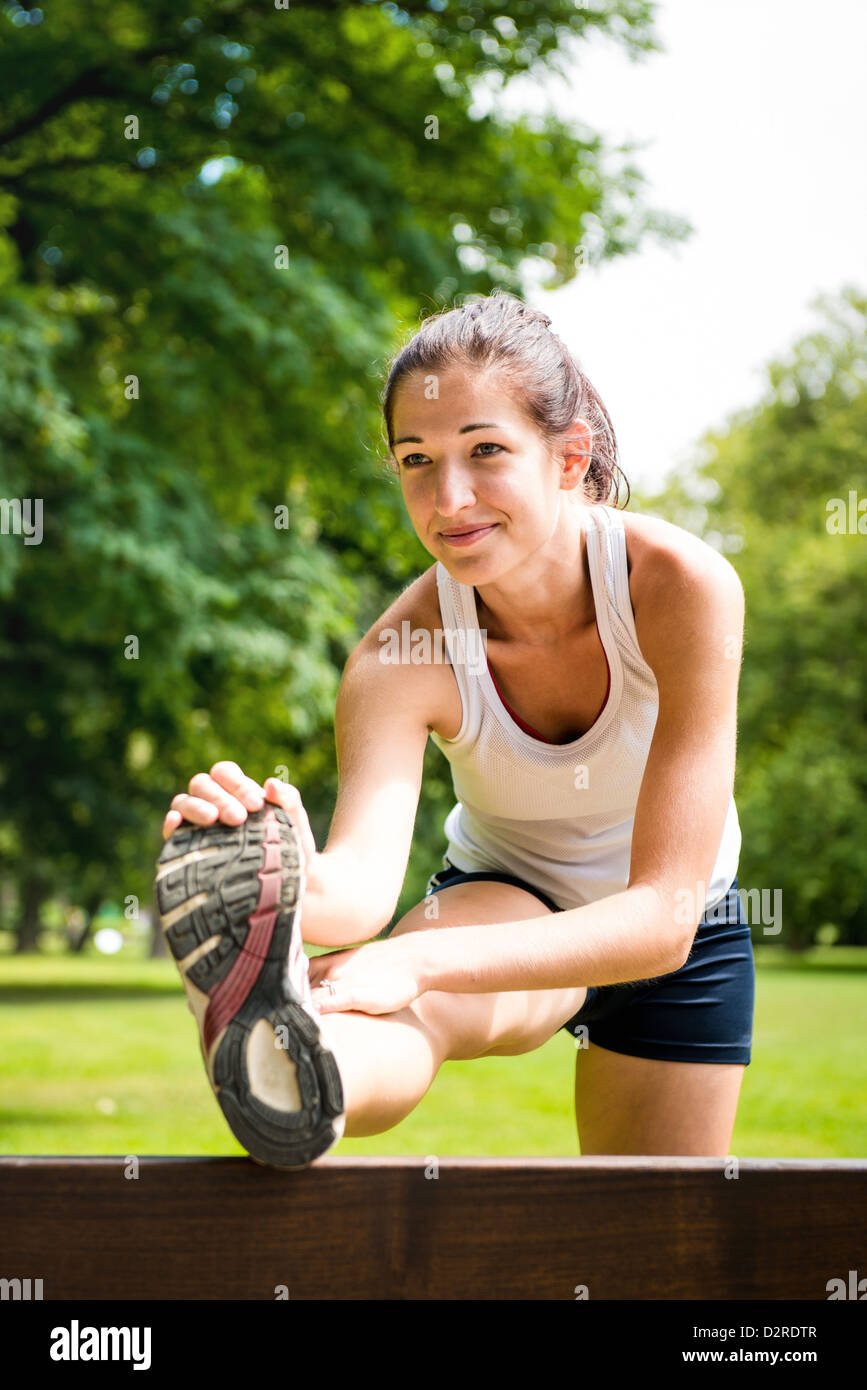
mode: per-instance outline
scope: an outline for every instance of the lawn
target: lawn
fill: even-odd
[[[204,1077],[194,1025],[172,960],[129,959],[125,950],[121,957],[49,955],[29,958],[0,955],[0,1154],[241,1154]],[[740,1156],[860,1157],[867,1154],[867,1108],[864,1103],[864,1041],[867,1031],[867,950],[818,947],[793,962],[779,947],[759,945],[756,1022],[752,1062],[746,1072],[731,1152]],[[447,1063],[415,1112],[388,1133],[364,1139],[343,1139],[332,1155],[575,1155],[578,1151],[573,1112],[574,1044],[563,1032],[529,1055]]]

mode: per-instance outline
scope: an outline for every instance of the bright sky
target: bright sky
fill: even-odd
[[[550,102],[563,120],[573,116],[606,136],[609,146],[630,137],[649,143],[631,157],[647,178],[646,203],[688,219],[696,229],[690,240],[665,250],[651,238],[643,251],[599,267],[585,267],[570,285],[553,293],[533,292],[532,303],[544,309],[597,388],[612,417],[621,451],[621,466],[631,482],[652,493],[671,466],[691,457],[704,429],[723,425],[730,411],[753,404],[764,390],[763,363],[786,354],[797,338],[821,325],[809,304],[819,292],[836,292],[847,282],[867,289],[867,106],[863,94],[867,59],[867,7],[862,0],[828,0],[820,11],[811,0],[661,0],[655,25],[666,51],[634,63],[609,39],[577,44],[574,80],[512,85],[508,109],[544,110]]]

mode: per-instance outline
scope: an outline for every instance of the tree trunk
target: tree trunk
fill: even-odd
[[[41,927],[40,916],[41,907],[46,891],[46,884],[36,876],[28,876],[24,881],[21,893],[20,919],[15,950],[16,954],[23,953],[30,953],[38,951]]]
[[[84,926],[77,938],[70,948],[72,953],[80,953],[89,937],[92,929],[93,923],[102,901],[102,894],[93,894],[85,905],[86,921]]]

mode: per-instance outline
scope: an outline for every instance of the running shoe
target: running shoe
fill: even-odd
[[[309,983],[309,966],[300,931],[300,908],[306,880],[296,831],[284,809],[269,804],[237,826],[184,824],[166,840],[158,859],[155,889],[162,928],[179,969],[190,1009],[197,1022],[201,1051],[209,1082],[230,1129],[252,1159],[264,1165],[293,1170],[304,1168],[339,1141],[345,1126],[343,1090],[335,1058],[326,1041]]]

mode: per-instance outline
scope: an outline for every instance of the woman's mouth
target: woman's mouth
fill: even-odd
[[[462,547],[470,545],[495,529],[499,523],[493,523],[475,529],[458,532],[440,532],[441,538],[450,545]]]

